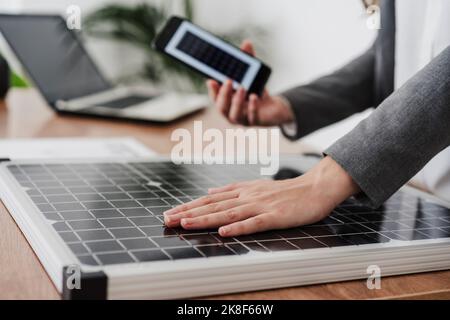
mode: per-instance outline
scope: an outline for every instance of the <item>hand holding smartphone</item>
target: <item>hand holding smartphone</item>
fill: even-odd
[[[238,48],[204,30],[185,19],[178,17],[171,17],[156,38],[153,46],[159,51],[173,58],[208,78],[212,78],[220,83],[224,83],[227,79],[231,79],[236,90],[240,85],[249,93],[255,93],[261,96],[271,72],[270,68],[260,60],[244,52]]]

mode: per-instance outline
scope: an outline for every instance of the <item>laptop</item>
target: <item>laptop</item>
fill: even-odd
[[[22,231],[58,290],[64,299],[163,299],[182,298],[358,279],[365,282],[375,266],[383,276],[450,269],[450,205],[412,188],[404,187],[377,209],[368,208],[351,199],[344,201],[325,219],[312,225],[228,238],[221,237],[216,229],[192,230],[164,227],[163,212],[171,207],[206,194],[208,188],[240,180],[260,178],[258,165],[176,165],[164,158],[85,160],[42,160],[5,161],[0,164],[0,197]],[[280,172],[275,175],[276,179],[293,177],[310,168],[317,161],[311,157],[282,158]]]
[[[33,82],[50,106],[57,112],[148,121],[167,122],[201,109],[208,105],[205,95],[172,93],[164,93],[128,87],[116,87],[107,81],[85,49],[81,40],[76,32],[68,29],[65,20],[58,15],[0,14],[0,31],[4,41],[3,49],[9,51],[11,57],[24,68],[29,79]]]

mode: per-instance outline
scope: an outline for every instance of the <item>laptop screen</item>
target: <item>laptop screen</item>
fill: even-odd
[[[69,30],[63,18],[56,15],[0,15],[0,31],[20,62],[48,102],[52,104],[59,100],[68,100],[100,92],[111,88],[110,84],[105,80],[85,50],[77,36],[73,31]]]

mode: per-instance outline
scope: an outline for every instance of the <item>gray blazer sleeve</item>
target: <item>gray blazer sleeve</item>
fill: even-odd
[[[332,74],[322,77],[307,85],[299,86],[284,92],[280,94],[291,104],[293,112],[295,116],[297,129],[294,135],[288,134],[281,128],[286,137],[293,140],[297,139],[318,129],[343,119],[355,113],[366,109],[374,105],[374,79],[375,51],[373,46],[369,50]]]
[[[411,178],[435,155],[445,148],[450,145],[450,45],[403,86],[392,94],[367,118],[359,123],[354,129],[331,146],[325,152],[341,165],[361,188],[362,194],[358,196],[363,202],[374,207],[378,206]]]

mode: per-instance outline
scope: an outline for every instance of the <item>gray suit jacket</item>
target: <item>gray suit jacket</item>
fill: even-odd
[[[411,178],[434,156],[450,144],[450,47],[447,48],[403,86],[394,92],[395,23],[395,2],[391,0],[381,0],[381,22],[382,28],[373,46],[366,52],[339,70],[307,85],[294,88],[282,93],[292,106],[298,127],[296,135],[287,138],[297,139],[319,128],[328,125],[371,107],[377,107],[371,116],[361,122],[349,133],[324,151],[343,167],[360,187],[362,192],[358,197],[366,204],[377,207]]]

